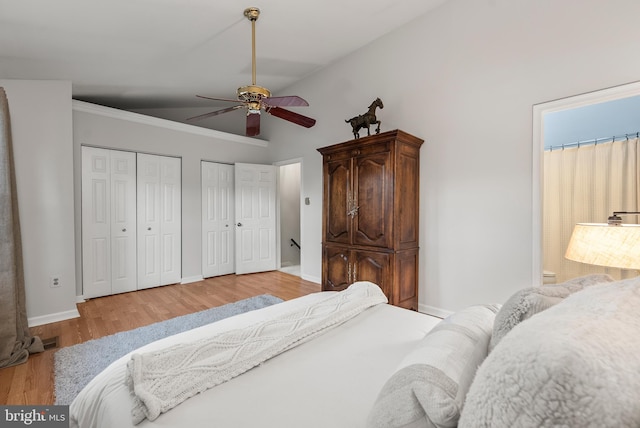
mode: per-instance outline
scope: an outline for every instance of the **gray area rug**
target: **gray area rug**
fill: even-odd
[[[137,348],[162,338],[185,331],[235,315],[279,303],[282,299],[269,295],[264,294],[225,305],[178,317],[146,326],[104,337],[61,349],[54,354],[55,392],[56,399],[55,404],[68,406],[89,381],[114,361]]]

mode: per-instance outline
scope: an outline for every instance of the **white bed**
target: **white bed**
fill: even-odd
[[[147,419],[134,426],[131,415],[132,398],[125,382],[127,362],[132,358],[130,353],[112,364],[88,384],[70,406],[71,426],[108,428],[145,427],[201,427],[208,426],[231,427],[364,427],[368,415],[382,387],[402,361],[441,319],[386,304],[379,304],[366,310],[357,316],[311,340],[268,360],[256,368],[193,397],[152,421]],[[147,352],[209,336],[232,329],[242,328],[326,298],[328,292],[314,294],[229,318],[146,345],[135,352]]]
[[[388,305],[379,287],[370,283],[355,283],[342,293],[318,293],[231,318],[155,342],[113,363],[83,390],[70,407],[71,427],[133,428],[132,408],[142,427],[261,427],[402,428],[571,426],[616,427],[640,426],[640,341],[634,339],[640,329],[640,277],[616,281],[606,275],[589,275],[558,284],[519,289],[503,305],[487,304],[472,305],[440,319]],[[133,386],[137,399],[128,389]]]

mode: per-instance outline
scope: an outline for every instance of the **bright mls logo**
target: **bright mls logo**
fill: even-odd
[[[69,406],[55,406],[0,406],[0,428],[19,427],[56,428],[69,428]]]

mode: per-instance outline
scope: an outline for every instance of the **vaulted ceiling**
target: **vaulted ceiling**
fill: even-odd
[[[447,0],[333,0],[311,1],[287,0],[249,0],[245,3],[229,0],[120,0],[98,1],[76,0],[0,0],[0,77],[12,79],[59,79],[73,82],[73,98],[127,110],[154,108],[200,107],[205,105],[195,94],[233,98],[237,88],[251,83],[251,24],[243,14],[245,7],[258,7],[262,12],[256,24],[257,84],[269,88],[276,96],[280,90],[328,65],[436,7]]]

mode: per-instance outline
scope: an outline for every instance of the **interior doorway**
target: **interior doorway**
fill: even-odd
[[[276,164],[279,168],[278,176],[279,214],[279,240],[280,244],[279,248],[280,270],[297,276],[301,276],[301,260],[302,256],[301,233],[301,173],[302,165],[301,160],[297,159]]]
[[[534,214],[533,219],[533,227],[532,276],[537,284],[542,284],[544,280],[543,274],[544,270],[543,243],[544,224],[543,185],[544,173],[543,154],[545,143],[545,118],[550,114],[636,96],[640,95],[640,81],[627,84],[556,100],[538,104],[533,106],[533,188],[532,194],[533,198],[532,205]]]

